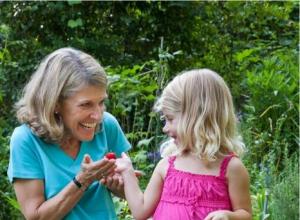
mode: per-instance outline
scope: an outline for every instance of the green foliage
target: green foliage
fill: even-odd
[[[270,214],[264,214],[264,204],[266,200],[266,190],[264,189],[260,189],[262,190],[256,193],[257,194],[252,194],[251,198],[252,202],[252,210],[253,214],[252,219],[255,220],[264,220],[269,218]]]
[[[18,219],[20,216],[20,212],[15,210],[18,206],[13,193],[12,192],[12,187],[10,183],[9,184],[8,179],[6,176],[7,167],[8,163],[8,148],[9,136],[5,135],[4,129],[1,128],[5,124],[1,123],[1,119],[0,117],[0,124],[1,124],[0,129],[0,211],[0,219],[7,219],[7,216],[10,216],[10,219]]]
[[[247,77],[246,81],[249,94],[244,112],[245,124],[244,132],[248,145],[251,160],[259,163],[268,160],[273,162],[275,171],[281,170],[283,166],[282,162],[285,150],[290,155],[298,149],[298,139],[297,141],[299,127],[298,123],[299,119],[298,110],[298,78],[297,55],[296,51],[292,50],[279,50],[266,57],[258,64],[254,64],[252,68],[247,69]],[[253,60],[260,58],[258,54],[251,57],[257,57]],[[265,158],[260,156],[265,154]]]
[[[116,212],[117,214],[118,212],[118,218],[124,220],[131,220],[133,219],[130,213],[130,211],[126,200],[121,199],[117,197],[113,197],[113,201],[115,206]]]
[[[290,1],[273,2],[265,1],[214,1],[210,2],[198,1],[189,2],[159,1],[117,1],[87,2],[74,0],[57,2],[1,2],[0,27],[0,176],[0,219],[18,219],[19,213],[15,208],[14,197],[11,186],[7,180],[6,173],[8,162],[9,135],[17,124],[12,106],[18,98],[25,83],[43,57],[57,48],[69,46],[83,50],[96,57],[106,69],[110,82],[107,109],[117,117],[133,147],[131,154],[136,168],[144,171],[146,175],[140,179],[141,188],[145,188],[157,160],[149,160],[149,153],[155,153],[162,139],[161,125],[157,115],[152,112],[153,104],[166,84],[177,73],[186,69],[199,68],[210,68],[222,74],[231,89],[242,124],[241,128],[248,151],[244,158],[251,177],[251,187],[254,219],[261,219],[267,189],[272,189],[270,199],[272,206],[268,219],[280,219],[280,215],[273,209],[280,210],[280,198],[287,205],[294,201],[295,207],[299,204],[289,192],[284,177],[295,185],[297,181],[287,174],[290,166],[286,162],[298,150],[299,140],[299,74],[298,67],[299,3]],[[126,202],[114,199],[120,219],[131,219]],[[261,168],[269,164],[269,175]],[[271,178],[271,184],[266,184],[266,178]]]
[[[296,157],[286,161],[286,166],[284,170],[278,178],[277,177],[276,183],[273,188],[272,195],[272,201],[270,206],[274,220],[288,219],[295,220],[299,219],[299,165],[298,160],[296,155]]]

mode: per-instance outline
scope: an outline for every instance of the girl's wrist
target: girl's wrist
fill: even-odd
[[[130,175],[134,175],[135,177],[135,173],[133,167],[130,167],[122,171],[122,173],[121,173],[123,177],[126,176]]]

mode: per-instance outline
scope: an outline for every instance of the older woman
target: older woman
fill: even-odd
[[[114,152],[119,155],[131,147],[115,118],[105,111],[105,105],[107,82],[105,71],[94,58],[87,54],[78,50],[70,48],[63,48],[53,52],[44,59],[24,89],[23,95],[16,105],[17,111],[17,117],[21,125],[15,129],[11,137],[10,148],[10,159],[8,171],[9,180],[13,183],[17,198],[26,219],[116,219],[110,191],[119,196],[123,194],[123,183],[121,177],[114,173],[115,165],[115,160],[103,157],[108,152]]]

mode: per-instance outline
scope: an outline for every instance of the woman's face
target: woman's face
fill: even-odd
[[[70,132],[71,138],[79,141],[86,140],[90,140],[94,137],[96,125],[102,121],[103,117],[103,113],[105,109],[105,105],[104,102],[107,97],[106,88],[99,88],[95,86],[86,86],[72,96],[64,100],[62,104],[58,107],[58,111],[62,118],[64,124],[68,131]]]

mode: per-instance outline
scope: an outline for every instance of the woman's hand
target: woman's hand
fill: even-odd
[[[123,178],[120,173],[116,173],[112,176],[105,177],[100,180],[100,183],[104,185],[112,192],[116,195],[121,198],[125,198],[124,189],[124,183]]]
[[[98,161],[93,162],[89,155],[86,154],[81,164],[81,172],[78,174],[77,179],[81,184],[88,186],[93,182],[97,180],[100,180],[109,176],[113,176],[115,172],[116,165],[115,164],[116,161],[114,159],[110,159],[110,160],[104,157],[104,158]]]

